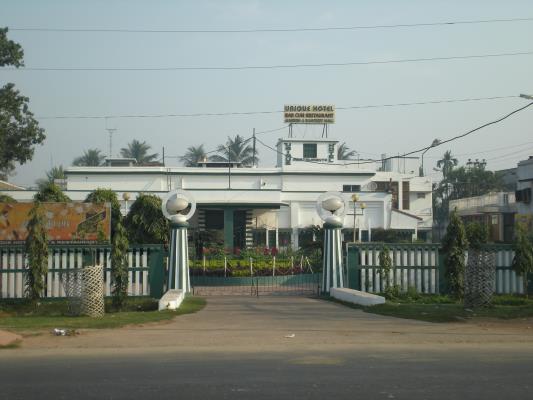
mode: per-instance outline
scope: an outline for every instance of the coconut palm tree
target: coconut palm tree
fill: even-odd
[[[447,150],[444,154],[442,159],[437,161],[437,167],[442,169],[443,178],[446,179],[447,177],[454,167],[458,165],[458,161],[457,158],[453,157],[453,156],[450,150]]]
[[[105,155],[101,154],[101,150],[95,148],[93,149],[89,149],[84,151],[83,155],[78,157],[73,160],[73,165],[78,166],[98,166],[102,165],[105,159]]]
[[[187,167],[196,167],[198,163],[204,160],[207,156],[203,144],[198,146],[191,146],[187,148],[187,150],[183,156],[179,157],[179,160]]]
[[[158,156],[157,152],[153,154],[148,154],[148,151],[152,148],[145,141],[141,142],[135,139],[129,143],[127,148],[122,148],[120,152],[123,158],[135,158],[138,164],[143,164],[152,162],[156,160]]]
[[[354,150],[349,151],[349,147],[347,146],[345,142],[344,142],[338,147],[337,152],[337,159],[340,160],[348,160],[353,159],[357,152]]]
[[[39,190],[41,190],[46,187],[50,184],[54,184],[55,179],[64,179],[66,178],[64,169],[63,169],[62,165],[58,165],[60,166],[55,166],[50,169],[51,170],[46,171],[46,178],[41,178],[36,181]]]
[[[219,153],[210,157],[211,161],[228,162],[240,162],[244,166],[252,166],[254,161],[253,149],[248,143],[249,141],[237,134],[233,140],[230,136],[225,145],[219,145],[216,150]],[[256,164],[258,159],[256,150],[255,159]]]

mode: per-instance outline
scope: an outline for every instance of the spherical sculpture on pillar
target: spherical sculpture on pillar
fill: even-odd
[[[324,222],[323,272],[322,294],[329,294],[331,288],[344,287],[343,266],[341,244],[342,246],[341,231],[345,215],[348,208],[347,202],[343,197],[341,193],[335,192],[327,192],[318,197],[316,204],[316,209],[318,214]]]
[[[189,258],[188,253],[188,243],[187,234],[188,220],[194,215],[196,208],[196,202],[191,194],[182,190],[177,190],[169,192],[162,202],[162,211],[164,215],[170,222],[171,233],[169,247],[168,290],[175,289],[183,290],[184,294],[190,292]]]

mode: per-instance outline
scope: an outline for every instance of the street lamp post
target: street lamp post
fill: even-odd
[[[355,244],[356,240],[356,204],[359,199],[357,195],[358,194],[353,194],[351,197],[353,204],[353,241]]]
[[[421,161],[421,167],[419,171],[419,176],[422,177],[424,176],[424,155],[427,151],[436,146],[440,144],[440,140],[438,139],[434,139],[431,145],[422,152]]]
[[[363,220],[364,222],[364,211],[366,208],[366,202],[365,204],[364,202],[360,204],[360,207],[362,211]],[[361,235],[359,231],[359,235],[360,237]],[[361,236],[360,238],[361,241]],[[358,229],[360,230],[360,228]]]

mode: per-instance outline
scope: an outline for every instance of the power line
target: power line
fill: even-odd
[[[462,153],[458,154],[453,154],[454,157],[469,156],[488,153],[495,152],[512,148],[520,147],[533,143],[532,141],[527,141],[529,142],[526,142],[514,145],[502,147],[493,148],[475,152]],[[442,156],[429,156],[425,155],[425,158],[432,159],[437,159],[441,157]]]
[[[381,29],[407,28],[420,27],[463,25],[497,23],[523,22],[532,21],[533,18],[524,18],[494,19],[476,20],[442,21],[438,22],[394,24],[370,25],[346,26],[315,27],[301,28],[264,28],[242,29],[184,29],[139,29],[117,28],[55,28],[33,27],[22,27],[8,28],[12,31],[45,32],[68,32],[91,33],[167,33],[190,34],[220,34],[259,33],[307,32],[334,31]]]
[[[484,124],[468,131],[464,133],[442,141],[440,141],[436,144],[417,149],[400,155],[388,157],[380,159],[375,159],[346,163],[331,163],[308,160],[302,160],[305,162],[326,165],[336,165],[340,166],[353,165],[367,164],[386,161],[387,160],[401,158],[424,151],[467,136],[473,133],[491,125],[496,124],[533,105],[533,101],[524,106],[514,110],[511,112],[493,121]],[[274,151],[279,154],[283,155],[285,154],[267,145],[258,139],[257,141],[264,146]]]
[[[42,116],[36,118],[40,120],[57,119],[93,119],[146,118],[161,118],[184,117],[201,117],[224,116],[254,115],[269,114],[279,114],[285,112],[282,110],[273,110],[271,111],[228,112],[212,113],[194,113],[172,114],[136,114],[114,115],[86,115]],[[515,98],[520,97],[512,94],[507,96],[499,96],[453,99],[431,100],[412,102],[392,103],[384,104],[364,105],[340,107],[336,107],[337,111],[360,109],[379,108],[387,108],[409,106],[465,102],[488,101]]]
[[[304,64],[255,65],[241,66],[195,66],[188,67],[184,66],[170,67],[65,67],[20,67],[22,68],[10,67],[4,68],[1,70],[20,71],[80,71],[85,72],[104,71],[108,72],[123,71],[218,71],[245,70],[293,69],[302,68],[312,68],[335,67],[390,64],[421,62],[428,62],[458,60],[478,59],[517,56],[532,55],[533,51],[525,51],[521,52],[515,52],[454,56],[444,56],[424,58],[416,58],[381,60],[361,61],[332,63]]]

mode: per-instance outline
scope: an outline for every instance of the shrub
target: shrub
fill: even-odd
[[[129,212],[124,221],[124,225],[127,231],[129,241],[133,243],[142,244],[166,244],[169,240],[169,225],[167,220],[162,213],[161,206],[162,201],[158,196],[152,195],[140,194],[131,206]]]
[[[32,303],[36,303],[41,297],[45,289],[45,276],[48,271],[48,251],[45,210],[41,203],[35,202],[29,214],[30,219],[28,225],[28,236],[26,240],[26,252],[28,256],[28,270],[26,276],[26,296]]]
[[[450,222],[442,242],[445,255],[444,263],[445,265],[445,273],[448,284],[448,289],[451,294],[459,298],[463,298],[464,289],[465,255],[468,246],[468,242],[464,226],[455,209],[450,216]]]

